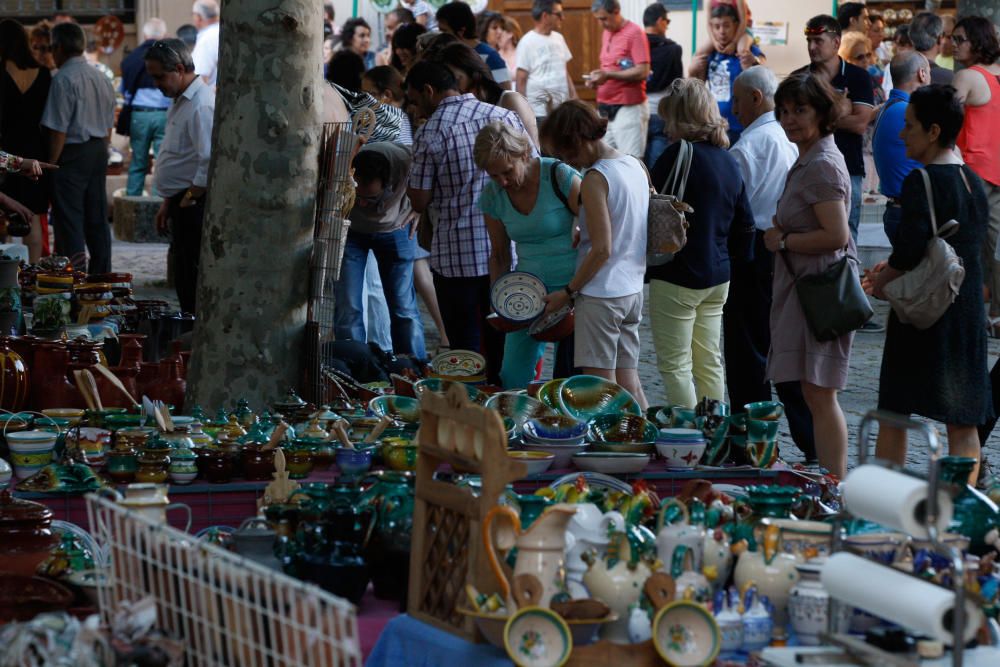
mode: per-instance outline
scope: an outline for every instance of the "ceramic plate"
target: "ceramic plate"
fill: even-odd
[[[572,459],[575,466],[580,470],[612,474],[635,474],[641,472],[649,462],[651,457],[647,454],[631,453],[614,453],[603,452],[599,453],[582,453],[574,455]]]
[[[511,418],[515,422],[518,432],[529,419],[537,417],[551,416],[555,414],[553,410],[536,399],[523,394],[517,394],[504,392],[492,395],[486,402],[484,407],[498,411],[502,416]]]
[[[495,312],[505,319],[517,322],[531,321],[541,315],[545,308],[544,297],[547,293],[544,283],[532,273],[514,271],[503,275],[491,287],[491,303]]]
[[[566,378],[558,378],[549,381],[542,385],[538,392],[537,398],[544,404],[556,411],[560,410],[558,399],[558,395],[562,384]]]
[[[631,394],[618,384],[599,377],[587,375],[579,375],[567,379],[560,388],[558,396],[560,410],[565,414],[582,421],[588,421],[599,415],[611,413],[626,413],[642,416],[641,409]]]
[[[669,664],[678,667],[691,667],[712,664],[718,655],[721,645],[721,632],[715,620],[705,607],[692,601],[681,600],[673,602],[665,606],[657,613],[652,626],[654,645],[660,656]]]
[[[575,472],[563,476],[553,481],[549,484],[549,488],[558,489],[559,486],[569,483],[575,483],[579,478],[583,478],[588,486],[592,489],[599,488],[607,489],[613,491],[618,491],[630,496],[634,493],[631,485],[617,478],[605,474],[593,472]]]
[[[420,421],[420,404],[417,399],[403,396],[386,395],[373,398],[367,406],[377,417],[388,416],[395,420],[416,424]]]
[[[509,618],[504,629],[504,644],[508,655],[514,663],[520,667],[560,667],[568,660],[572,649],[572,637],[568,626],[564,620],[553,611],[535,606],[529,606],[521,609]]]
[[[451,350],[442,353],[433,358],[430,363],[431,369],[440,376],[449,376],[453,378],[479,377],[485,373],[485,358],[478,353],[466,350]]]

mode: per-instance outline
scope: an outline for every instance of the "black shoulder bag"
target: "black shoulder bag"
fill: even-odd
[[[860,328],[872,317],[873,311],[862,288],[857,274],[851,270],[849,262],[857,260],[847,254],[824,270],[815,274],[799,276],[794,272],[785,251],[780,251],[781,256],[794,280],[795,289],[808,326],[816,339],[821,342],[830,341]]]
[[[119,111],[116,121],[115,128],[115,132],[122,136],[129,136],[132,110],[132,105],[142,75],[140,74],[133,82],[128,91],[128,99]]]

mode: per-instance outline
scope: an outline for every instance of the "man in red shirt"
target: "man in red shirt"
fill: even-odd
[[[595,0],[591,7],[594,17],[603,27],[600,61],[601,68],[585,76],[587,86],[596,89],[599,112],[609,120],[605,140],[616,149],[641,160],[644,154],[649,113],[646,92],[646,80],[650,71],[650,57],[649,46],[643,28],[622,17],[619,0]]]

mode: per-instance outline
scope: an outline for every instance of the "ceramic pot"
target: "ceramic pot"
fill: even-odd
[[[25,479],[33,475],[52,462],[54,450],[58,436],[54,433],[38,430],[29,430],[17,432],[7,432],[6,438],[14,471],[18,478]]]
[[[59,541],[50,529],[52,512],[45,506],[35,502],[13,498],[10,489],[2,489],[0,493],[0,559],[4,571],[25,576],[33,576],[39,564],[47,558],[52,547]]]
[[[733,595],[728,595],[726,590],[718,590],[715,595],[714,611],[716,622],[719,627],[721,639],[720,653],[724,655],[740,651],[743,645],[743,620],[738,610],[739,604],[738,593],[732,591]]]
[[[674,563],[674,554],[678,547],[683,546],[693,559],[693,568],[697,570],[701,569],[703,561],[703,551],[706,532],[702,525],[692,524],[690,515],[686,504],[672,497],[662,503],[657,518],[657,554],[660,561],[666,564]],[[667,519],[671,507],[677,509],[675,522],[671,523]],[[678,595],[682,589],[678,588]]]
[[[127,484],[134,481],[136,471],[138,470],[138,463],[135,451],[130,448],[125,447],[114,449],[107,454],[104,471],[115,482],[119,484]]]
[[[271,528],[266,520],[254,516],[243,521],[238,529],[233,533],[234,549],[237,553],[266,567],[276,570],[281,570],[281,561],[275,556],[274,551],[276,532]]]
[[[145,452],[137,457],[138,466],[135,475],[136,482],[141,483],[161,484],[167,481],[169,477],[170,458],[167,456],[154,456]]]
[[[198,457],[199,470],[208,481],[214,483],[227,483],[233,478],[234,466],[230,453],[222,449],[203,448],[197,451]]]
[[[589,569],[584,575],[583,582],[592,596],[605,602],[618,617],[618,620],[604,625],[601,630],[601,638],[617,643],[626,644],[630,643],[629,632],[629,608],[638,602],[645,582],[653,572],[642,560],[634,565],[630,563],[628,557],[615,560],[609,567],[607,559],[593,559]]]
[[[577,511],[570,521],[568,532],[573,539],[567,541],[565,560],[567,587],[571,596],[575,598],[588,596],[586,589],[583,585],[583,578],[588,568],[588,563],[582,559],[585,553],[595,552],[597,557],[601,559],[605,558],[610,539],[608,530],[622,530],[625,525],[625,519],[620,513],[613,511],[604,513],[593,503],[582,503],[577,506]]]
[[[326,441],[321,441],[310,444],[313,465],[313,469],[319,471],[324,471],[329,469],[336,459],[337,447],[334,442]]]
[[[194,446],[194,441],[190,438],[188,433],[189,429],[185,426],[175,426],[175,430],[171,432],[166,432],[160,435],[161,439],[167,442],[172,450],[183,449],[191,450]]]
[[[137,392],[136,397],[138,398],[142,395],[149,396],[151,391],[158,381],[159,377],[159,363],[152,361],[145,361],[140,363],[140,369],[136,378]]]
[[[110,449],[111,439],[111,432],[105,429],[89,427],[72,428],[67,434],[66,443],[69,449],[76,449],[82,453],[87,463],[92,466],[98,466],[104,464],[106,457],[106,452]]]
[[[693,568],[693,551],[683,545],[678,545],[674,551],[672,557],[670,573],[675,582],[677,597],[685,599],[692,599],[701,603],[708,603],[711,599],[711,591],[709,583],[705,576]]]
[[[386,472],[379,475],[378,480],[365,492],[360,495],[357,501],[357,508],[361,511],[370,510],[373,514],[374,527],[364,554],[369,566],[375,597],[381,599],[394,599],[405,602],[408,585],[409,563],[412,530],[415,480],[412,475],[395,472]]]
[[[156,381],[149,384],[146,388],[145,393],[149,398],[162,401],[168,405],[172,405],[178,413],[182,413],[186,390],[186,383],[180,375],[180,359],[174,355],[162,360],[159,364],[159,373]]]
[[[818,558],[806,563],[800,563],[796,568],[799,574],[799,580],[790,591],[788,603],[788,614],[790,622],[797,635],[800,645],[820,645],[820,634],[828,630],[828,615],[829,595],[819,580],[825,558]],[[841,603],[838,607],[841,617],[838,622],[836,632],[846,632],[850,623],[852,608]]]
[[[197,456],[191,449],[180,449],[175,451],[169,458],[171,459],[168,470],[171,480],[177,484],[188,484],[194,481],[198,474],[198,469],[196,464]]]
[[[308,476],[312,469],[312,456],[311,452],[308,448],[299,446],[282,447],[286,460],[286,468],[291,479],[302,479]]]
[[[522,531],[518,514],[510,506],[496,506],[487,513],[482,530],[484,543],[493,573],[507,594],[508,609],[513,609],[517,606],[510,592],[511,586],[501,566],[498,550],[505,554],[516,546],[518,551],[513,573],[514,578],[521,574],[530,574],[536,577],[542,586],[542,593],[538,602],[539,606],[548,607],[552,597],[565,589],[564,562],[567,528],[576,510],[575,505],[559,504],[549,508],[528,528]],[[496,520],[496,532],[490,529]]]
[[[996,541],[992,544],[987,541],[987,534],[996,529],[1000,529],[1000,511],[995,503],[979,490],[968,484],[968,477],[975,465],[975,460],[969,457],[945,456],[940,458],[940,474],[943,481],[951,483],[958,492],[953,499],[953,519],[947,531],[963,534],[970,538],[969,551],[979,557],[993,551],[995,545],[1000,546]]]
[[[734,558],[731,547],[731,541],[728,534],[720,528],[712,530],[706,530],[702,546],[703,560],[702,570],[710,581],[713,588],[717,590],[727,582],[732,568]]]
[[[156,429],[139,427],[129,427],[116,430],[113,437],[115,449],[121,448],[128,449],[133,449],[137,451],[144,449],[149,441],[156,433]]]
[[[744,551],[738,559],[734,573],[735,584],[741,589],[753,582],[757,585],[759,593],[768,597],[774,608],[774,632],[776,638],[784,637],[787,620],[787,602],[790,590],[798,580],[797,559],[794,555],[782,552],[780,542],[780,529],[776,526],[770,525],[763,528],[763,536],[762,547],[755,551]]]
[[[0,409],[16,412],[24,408],[29,396],[29,375],[27,367],[22,357],[10,347],[10,337],[4,336],[0,341]]]
[[[243,448],[241,453],[244,475],[245,479],[249,481],[270,481],[275,471],[274,458],[274,450],[264,450],[260,445],[248,445]]]
[[[162,484],[142,483],[136,483],[126,486],[124,497],[119,500],[118,504],[133,510],[158,524],[165,524],[167,520],[166,512],[175,509],[181,509],[186,512],[187,518],[185,532],[190,530],[193,517],[190,506],[180,503],[170,503],[167,493],[167,486]]]
[[[68,381],[67,374],[69,357],[66,345],[61,342],[55,341],[38,343],[35,347],[32,367],[31,404],[36,410],[61,407],[69,407],[84,408],[85,403],[77,388]]]

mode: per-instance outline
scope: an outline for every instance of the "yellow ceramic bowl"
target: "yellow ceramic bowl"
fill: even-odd
[[[388,468],[397,471],[413,471],[416,467],[418,450],[418,446],[408,441],[403,441],[398,443],[384,442],[382,448],[382,458]],[[397,440],[394,437],[386,440]]]
[[[555,458],[554,454],[548,452],[536,451],[508,451],[508,456],[512,459],[526,464],[528,476],[539,474],[545,472],[552,464]]]
[[[68,408],[50,408],[41,411],[43,415],[56,419],[69,419],[69,426],[74,426],[80,422],[84,415],[84,409]],[[50,423],[45,420],[42,420],[42,423]]]

